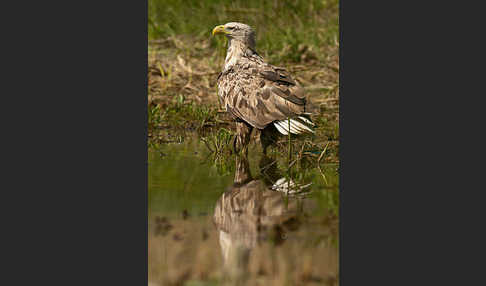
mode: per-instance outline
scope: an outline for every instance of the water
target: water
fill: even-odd
[[[277,161],[263,156],[255,146],[251,146],[248,157],[233,156],[215,157],[197,138],[181,144],[167,144],[149,152],[149,239],[148,243],[149,259],[149,284],[154,285],[338,285],[338,213],[339,197],[337,164],[321,163],[321,171],[316,166],[316,159],[300,160],[287,171],[286,155],[276,155]]]

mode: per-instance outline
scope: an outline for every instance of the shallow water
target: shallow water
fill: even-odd
[[[259,148],[251,145],[248,157],[232,156],[216,158],[197,138],[180,144],[166,144],[149,151],[149,191],[148,195],[149,239],[148,243],[149,259],[149,285],[338,285],[338,210],[339,200],[337,164],[321,163],[321,172],[313,160],[302,160],[293,165],[289,171],[285,155],[273,155],[277,160],[263,156]]]

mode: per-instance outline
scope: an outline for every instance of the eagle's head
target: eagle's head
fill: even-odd
[[[216,26],[213,30],[212,33],[213,36],[217,34],[223,34],[230,40],[234,40],[238,41],[242,43],[246,46],[254,50],[255,48],[255,32],[249,25],[241,23],[235,22],[230,22],[223,25]]]

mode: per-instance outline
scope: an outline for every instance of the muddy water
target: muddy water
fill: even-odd
[[[321,163],[320,171],[313,160],[299,161],[288,170],[288,163],[283,155],[263,156],[257,147],[251,145],[248,157],[235,156],[215,157],[198,139],[180,144],[167,144],[149,151],[149,239],[148,243],[149,285],[338,285],[338,173],[336,164]]]

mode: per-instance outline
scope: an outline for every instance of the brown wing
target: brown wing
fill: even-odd
[[[248,61],[247,63],[236,64],[233,69],[222,74],[220,80],[220,93],[227,110],[235,116],[245,121],[256,128],[262,129],[271,122],[295,117],[305,112],[305,106],[306,102],[303,89],[298,83],[294,81],[290,75],[285,69],[279,68],[264,64],[263,65]]]

